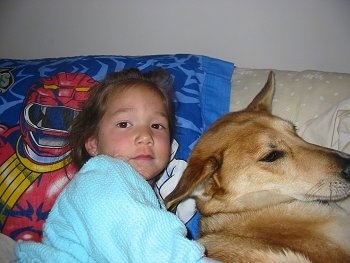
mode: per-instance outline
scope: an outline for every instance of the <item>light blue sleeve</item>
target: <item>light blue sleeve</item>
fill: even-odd
[[[204,255],[204,249],[199,243],[186,238],[186,229],[183,223],[173,214],[165,210],[164,206],[160,203],[150,185],[125,162],[104,156],[100,156],[90,159],[74,178],[62,193],[55,204],[44,227],[44,237],[42,243],[26,242],[19,242],[14,249],[19,262],[111,262],[170,262],[174,263],[199,262],[205,262]]]

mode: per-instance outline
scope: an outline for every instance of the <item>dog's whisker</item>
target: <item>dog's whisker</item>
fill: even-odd
[[[316,196],[320,196],[318,194],[324,185],[324,182],[322,181],[320,181],[312,187],[306,194],[305,197],[306,195],[306,200],[309,201],[314,201]]]
[[[350,187],[342,182],[337,180],[335,181],[328,182],[322,181],[320,181],[311,188],[310,189],[305,195],[305,200],[308,201],[317,201],[326,204],[329,202],[334,202],[346,197],[350,195]]]
[[[329,188],[330,186],[330,192],[331,194],[330,199],[331,201],[335,201],[345,197],[349,196],[350,192],[350,187],[346,184],[340,181],[333,181],[335,182],[331,182]]]
[[[333,196],[334,189],[335,191],[336,192],[337,192],[337,188],[333,189],[332,185],[333,185],[331,181],[329,184],[329,193],[330,191],[329,200],[332,201],[333,199],[334,194]]]

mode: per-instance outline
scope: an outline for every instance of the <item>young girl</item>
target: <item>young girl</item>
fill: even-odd
[[[168,212],[153,192],[152,185],[168,164],[170,156],[170,147],[174,133],[174,113],[171,95],[171,77],[165,70],[157,69],[143,74],[138,69],[131,69],[110,74],[97,86],[73,124],[71,131],[73,160],[81,169],[58,198],[44,226],[43,239],[41,243],[27,242],[18,242],[15,249],[18,262],[167,262],[206,262],[211,261],[204,257],[204,249],[199,243],[186,239],[186,229],[182,222],[173,214]]]

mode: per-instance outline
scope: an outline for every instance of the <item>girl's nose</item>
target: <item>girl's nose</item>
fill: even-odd
[[[150,128],[141,128],[140,130],[139,128],[139,133],[136,139],[136,142],[139,144],[147,144],[145,145],[153,144],[154,141],[153,140],[152,132],[151,132]]]

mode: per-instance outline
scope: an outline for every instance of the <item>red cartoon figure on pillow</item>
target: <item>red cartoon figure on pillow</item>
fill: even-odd
[[[30,87],[22,106],[19,125],[12,127],[0,126],[0,226],[1,232],[16,240],[29,240],[40,241],[42,237],[42,227],[54,202],[59,194],[75,173],[76,169],[69,156],[70,148],[68,141],[69,125],[71,121],[78,113],[84,101],[88,98],[91,88],[97,84],[95,80],[85,74],[77,73],[59,73],[54,76],[41,79],[38,83]],[[10,143],[16,141],[15,147]]]

